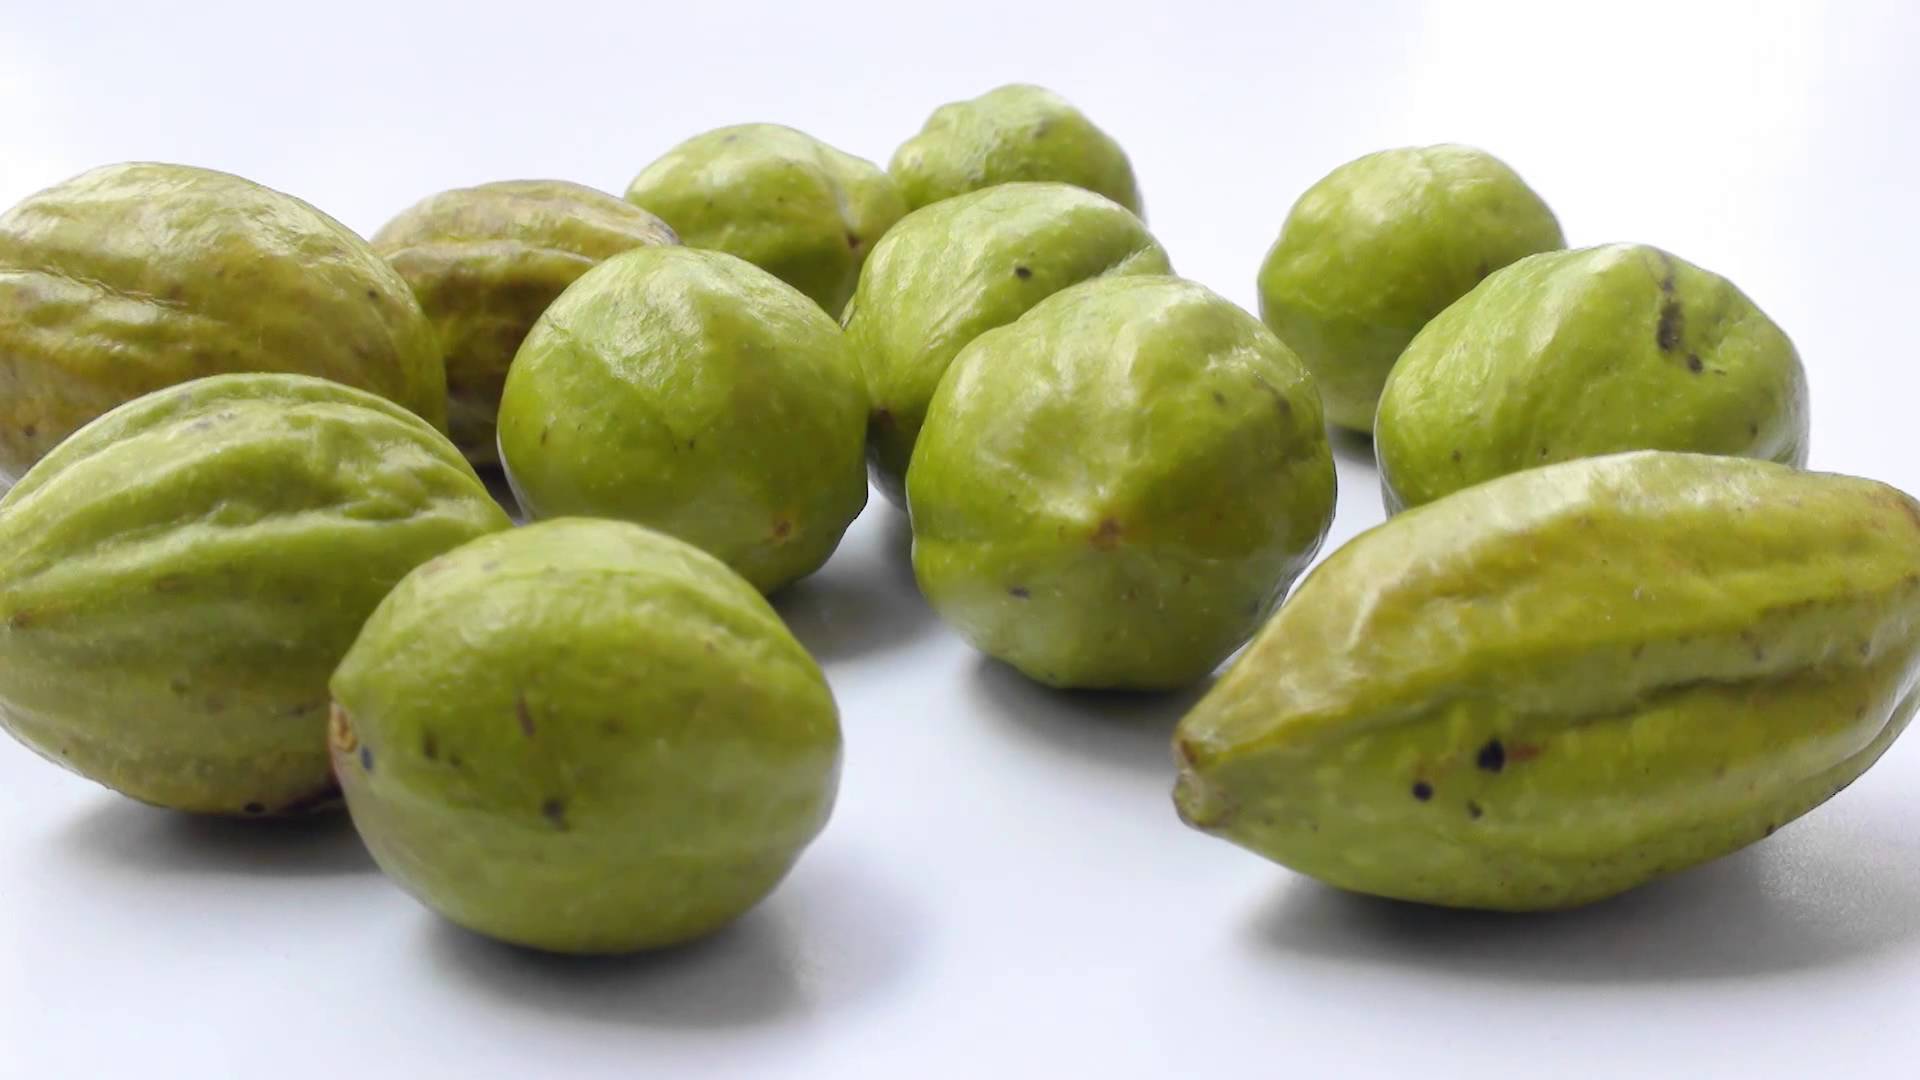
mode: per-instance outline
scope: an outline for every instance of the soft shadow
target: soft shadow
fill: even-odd
[[[1057,691],[1033,682],[1006,664],[981,655],[973,671],[969,686],[995,724],[1019,742],[1079,761],[1090,761],[1171,784],[1175,772],[1170,741],[1175,725],[1212,684],[1212,675],[1193,687],[1169,692]]]
[[[502,467],[495,465],[476,466],[476,471],[494,500],[505,510],[516,525],[526,524],[526,518],[513,491]]]
[[[1331,449],[1337,459],[1372,466],[1375,462],[1374,440],[1368,434],[1330,425],[1327,430]]]
[[[1249,936],[1261,945],[1289,956],[1312,955],[1336,962],[1429,967],[1457,976],[1564,983],[1599,983],[1751,977],[1824,965],[1920,937],[1920,868],[1910,851],[1836,847],[1809,825],[1722,859],[1587,907],[1564,912],[1509,914],[1455,911],[1360,896],[1297,878],[1249,926]]]
[[[782,1022],[851,1005],[898,982],[921,935],[918,921],[891,891],[865,875],[854,881],[837,864],[809,867],[803,863],[792,879],[739,921],[708,938],[679,947],[625,957],[565,957],[499,944],[436,918],[428,920],[427,952],[435,968],[506,1004],[555,1016],[624,1025],[686,1029],[723,1029]]]
[[[878,579],[869,574],[837,573],[832,568],[786,587],[770,598],[776,610],[802,644],[820,661],[846,660],[899,647],[920,638],[935,625],[934,614],[916,590]]]
[[[881,553],[880,562],[895,585],[912,591],[918,596],[918,585],[912,567],[912,532],[908,515],[876,495],[876,499],[880,504],[876,510],[883,515],[879,526]]]
[[[374,872],[376,868],[343,810],[296,818],[251,820],[199,816],[164,810],[117,798],[107,798],[72,818],[60,832],[59,840],[68,852],[111,866],[161,874],[229,874],[267,876],[319,876]]]

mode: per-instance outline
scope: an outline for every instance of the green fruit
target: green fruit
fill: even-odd
[[[1143,205],[1130,162],[1118,144],[1063,98],[1041,87],[1017,84],[999,87],[976,98],[944,105],[934,111],[920,132],[898,148],[888,168],[911,210],[972,191],[1016,181],[1052,181],[1074,185],[1102,195],[1144,218]]]
[[[112,410],[54,449],[0,501],[0,725],[48,759],[144,802],[183,810],[224,814],[293,812],[329,802],[333,789],[325,743],[327,678],[385,592],[415,565],[510,522],[449,441],[416,416],[377,396],[317,378],[267,374],[210,377],[159,391]]]
[[[445,375],[431,327],[402,279],[354,233],[304,202],[231,175],[186,166],[138,163],[99,168],[28,198],[0,217],[0,452],[0,479],[13,480],[88,421],[141,394],[210,374],[275,370],[320,376],[382,394],[444,428],[446,411]]]
[[[836,707],[820,670],[753,587],[710,557],[664,535],[624,523],[576,519],[547,522],[476,541],[419,568],[382,603],[334,676],[333,757],[353,819],[379,865],[422,902],[464,927],[516,944],[569,953],[614,953],[671,945],[709,933],[745,912],[773,889],[828,820],[837,788],[841,744]]]
[[[961,352],[933,398],[907,477],[916,578],[933,607],[976,647],[1046,684],[1059,687],[1153,689],[1182,686],[1202,678],[1251,634],[1324,538],[1334,507],[1335,475],[1317,395],[1300,362],[1258,320],[1198,285],[1169,277],[1100,277],[1055,293],[1012,324],[982,334]]]
[[[718,129],[690,138],[644,169],[630,184],[626,199],[662,217],[688,246],[725,252],[749,261],[794,286],[836,317],[854,290],[861,264],[875,243],[907,210],[891,178],[871,162],[845,153],[793,129],[771,124],[749,124]]]
[[[675,234],[657,217],[616,197],[578,184],[549,180],[517,180],[443,192],[415,204],[376,233],[371,244],[406,280],[434,325],[445,356],[450,431],[455,442],[476,465],[497,464],[495,425],[504,378],[516,350],[539,315],[566,287],[597,262],[634,247],[677,244]]]
[[[509,372],[498,423],[503,464],[524,509],[536,518],[582,515],[625,519],[659,529],[717,555],[765,592],[808,574],[822,566],[868,498],[862,463],[866,406],[858,372],[839,327],[805,296],[744,261],[716,252],[664,247],[636,249],[608,260],[581,277],[549,308],[526,338]]]
[[[1303,359],[1320,387],[1331,423],[1356,431],[1372,431],[1381,390],[1399,355],[1424,325],[1494,271],[1528,255],[1565,246],[1561,229],[1551,210],[1508,166],[1482,151],[1454,144],[1376,152],[1341,166],[1310,188],[1295,204],[1258,274],[1261,316]]]
[[[1652,449],[1753,457],[1801,466],[1807,458],[1807,385],[1798,355],[1788,337],[1727,280],[1648,246],[1613,245],[1533,256],[1495,274],[1423,329],[1396,366],[1380,403],[1375,443],[1388,508],[1419,505],[1476,483],[1529,467],[1629,450]]]
[[[1593,901],[1752,843],[1829,798],[1868,768],[1908,723],[1920,674],[1920,503],[1883,484],[1734,458],[1645,452],[1561,464],[1504,477],[1399,516],[1353,540],[1318,567],[1177,729],[1179,812],[1189,823],[1340,888],[1435,904],[1494,909],[1556,909]]]
[[[905,506],[904,476],[930,400],[953,358],[981,332],[1012,322],[1041,299],[1091,277],[1170,273],[1167,256],[1137,217],[1112,201],[1070,185],[1017,183],[999,186],[937,203],[908,215],[875,247],[845,318],[847,340],[863,369],[871,403],[867,446],[874,484],[896,505]]]

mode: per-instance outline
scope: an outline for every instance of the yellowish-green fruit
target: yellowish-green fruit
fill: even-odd
[[[510,522],[453,445],[421,418],[377,396],[313,377],[264,374],[211,377],[145,395],[92,422],[45,457],[0,502],[0,726],[52,761],[137,799],[174,809],[221,814],[283,814],[329,803],[334,790],[326,750],[327,678],[377,603],[413,566]]]
[[[1497,476],[1558,461],[1642,449],[1736,455],[1804,465],[1808,449],[1808,394],[1800,358],[1788,337],[1728,280],[1649,246],[1613,245],[1529,257],[1493,275],[1428,325],[1402,355],[1382,396],[1375,435],[1384,496],[1390,510],[1417,505]]]
[[[1399,355],[1424,325],[1491,273],[1525,256],[1565,246],[1560,226],[1549,208],[1510,167],[1483,151],[1455,144],[1381,151],[1345,164],[1315,184],[1296,202],[1261,268],[1258,283],[1262,317],[1300,356],[1316,379],[1332,423],[1358,432],[1372,431],[1381,390]]]
[[[913,448],[935,390],[955,356],[981,332],[1012,322],[1041,300],[1065,287],[1093,277],[1170,273],[1167,255],[1136,216],[1112,201],[1077,187],[1054,183],[1011,183],[948,199],[909,214],[879,243],[865,269],[844,321],[848,343],[864,372],[871,408],[868,436],[869,469],[875,484],[894,504],[905,507],[904,480]]]
[[[203,376],[252,370],[316,375],[382,394],[445,429],[446,377],[431,326],[403,280],[360,237],[305,202],[228,174],[178,165],[137,163],[99,168],[29,197],[0,217],[0,480],[13,480],[84,423],[141,394]]]
[[[916,579],[933,608],[976,647],[1057,688],[1166,689],[1199,681],[1249,637],[1311,558],[1331,522],[1336,477],[1317,396],[1299,360],[1257,319],[1199,285],[1167,276],[1097,277],[1056,293],[1014,322],[981,335],[962,351],[934,396],[907,477]]]
[[[768,273],[728,254],[681,247],[638,248],[608,260],[581,277],[543,315],[516,355],[503,394],[498,433],[503,462],[522,507],[535,518],[597,515],[655,527],[713,553],[763,590],[772,591],[821,567],[867,501],[863,447],[867,408],[859,373],[838,326],[806,297]]]
[[[553,180],[514,180],[442,192],[412,206],[375,233],[371,244],[405,279],[434,325],[445,358],[450,433],[470,461],[483,466],[498,463],[495,426],[502,387],[514,354],[539,315],[576,278],[603,259],[635,247],[675,244],[678,238],[659,218],[619,198],[578,184]]]
[[[835,704],[821,672],[754,588],[714,559],[681,542],[632,524],[577,519],[546,522],[480,540],[420,567],[381,604],[333,678],[332,751],[353,820],[380,866],[421,901],[463,926],[512,943],[567,953],[615,953],[671,945],[709,933],[745,912],[774,888],[829,817],[837,786],[841,743]]]
[[[951,103],[937,108],[919,133],[899,147],[888,167],[909,207],[915,209],[956,196],[1007,182],[1061,182],[1094,191],[1144,218],[1143,204],[1131,165],[1119,144],[1061,96],[1038,86],[1014,84],[997,88],[973,99]]]
[[[645,168],[630,184],[625,198],[663,218],[688,246],[725,252],[751,262],[798,289],[837,318],[854,289],[862,263],[876,242],[908,209],[890,177],[875,164],[843,152],[791,128],[770,124],[748,124],[717,129],[688,139]]]
[[[1753,843],[1831,797],[1873,764],[1910,721],[1920,672],[1920,502],[1880,483],[1735,458],[1644,451],[1555,465],[1502,477],[1397,516],[1336,551],[1310,575],[1177,730],[1179,812],[1189,823],[1340,888],[1433,904],[1511,910],[1562,908],[1594,901]]]

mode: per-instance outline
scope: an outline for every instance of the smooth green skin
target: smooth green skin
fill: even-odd
[[[1102,277],[1060,291],[1011,324],[981,335],[961,353],[935,395],[907,476],[916,578],[932,606],[973,645],[1046,685],[1067,688],[1167,689],[1200,680],[1249,637],[1316,551],[1330,523],[1335,499],[1335,474],[1317,395],[1302,365],[1257,319],[1198,285],[1170,277]]]
[[[1098,193],[1144,218],[1143,204],[1130,162],[1118,144],[1061,96],[1038,86],[1014,84],[994,89],[974,99],[952,103],[936,108],[920,132],[897,149],[888,168],[909,208],[914,209],[995,185],[1023,181],[1066,183]]]
[[[845,319],[846,338],[863,370],[871,404],[867,448],[870,473],[876,487],[897,506],[906,507],[904,481],[912,450],[937,385],[960,350],[983,332],[1010,323],[1040,301],[1066,287],[1094,277],[1171,273],[1167,255],[1136,216],[1109,199],[1066,184],[1017,182],[967,194],[912,212],[887,234],[868,261]]]
[[[1297,352],[1317,380],[1331,423],[1358,432],[1372,432],[1381,391],[1398,357],[1423,326],[1491,273],[1526,256],[1566,245],[1555,215],[1512,169],[1486,152],[1457,144],[1379,151],[1343,165],[1312,186],[1293,206],[1258,275],[1261,317]]]
[[[681,247],[639,248],[608,260],[581,277],[545,312],[522,346],[508,375],[498,424],[502,460],[522,507],[535,518],[582,515],[624,519],[659,529],[709,551],[768,593],[823,566],[868,497],[863,465],[867,398],[840,329],[814,303],[776,278],[733,256]]]
[[[316,378],[275,374],[215,376],[162,390],[115,409],[62,443],[0,500],[0,725],[51,761],[142,801],[179,810],[221,814],[291,813],[328,804],[334,794],[324,737],[328,676],[384,594],[413,567],[468,540],[511,524],[454,446],[417,416],[377,396]]]
[[[636,247],[678,244],[675,233],[659,218],[619,198],[582,185],[556,180],[513,180],[442,192],[412,206],[375,233],[371,244],[404,278],[435,327],[445,359],[450,432],[457,446],[477,465],[497,465],[496,417],[507,370],[517,350],[539,315],[579,276],[605,258]]]
[[[1529,257],[1493,275],[1423,329],[1396,366],[1381,400],[1374,440],[1389,512],[1425,503],[1472,485],[1528,467],[1643,448],[1740,456],[1803,466],[1808,452],[1808,395],[1802,364],[1789,338],[1727,280],[1650,246],[1611,245]]]
[[[1178,809],[1187,822],[1338,887],[1429,904],[1508,910],[1565,908],[1593,901],[1748,845],[1821,803],[1869,768],[1909,721],[1920,671],[1920,503],[1880,483],[1734,458],[1644,451],[1560,464],[1501,478],[1399,516],[1351,541],[1315,570],[1177,729]]]
[[[717,129],[686,140],[646,168],[630,183],[625,199],[662,217],[688,246],[729,253],[753,263],[800,290],[837,318],[854,290],[861,265],[877,241],[908,209],[890,177],[872,162],[845,153],[791,128],[769,124],[748,124]]]
[[[568,518],[482,539],[427,564],[406,578],[371,618],[334,677],[334,760],[354,822],[381,867],[425,904],[468,929],[519,945],[567,953],[617,953],[670,945],[708,934],[748,910],[774,888],[828,819],[837,789],[841,746],[836,704],[818,667],[752,586],[705,553],[651,530],[625,523]]]
[[[357,235],[305,202],[228,174],[178,165],[136,163],[99,168],[30,197],[0,217],[0,479],[14,480],[84,423],[145,393],[203,376],[246,371],[290,372],[324,377],[394,399],[444,430],[446,422],[445,373],[431,326],[403,280]]]

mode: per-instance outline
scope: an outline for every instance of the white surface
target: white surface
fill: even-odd
[[[1834,803],[1748,852],[1577,914],[1501,919],[1418,910],[1335,894],[1176,823],[1165,737],[1185,700],[1051,695],[982,660],[937,625],[910,586],[902,521],[877,498],[830,566],[782,605],[826,666],[843,708],[848,760],[836,818],[785,886],[746,921],[708,944],[636,962],[561,962],[503,950],[445,927],[378,876],[343,823],[266,828],[188,820],[136,807],[0,742],[0,1077],[1093,1076],[1912,1075],[1920,1056],[1920,743],[1911,738]],[[881,162],[936,104],[1018,78],[1059,88],[1117,136],[1135,158],[1153,225],[1182,271],[1251,306],[1254,270],[1294,195],[1338,162],[1382,146],[1446,140],[1476,141],[1508,159],[1555,205],[1574,244],[1644,239],[1730,275],[1795,336],[1812,374],[1816,464],[1920,488],[1915,442],[1916,72],[1906,63],[1920,20],[1907,6],[1606,4],[1604,13],[1443,4],[1268,12],[1269,4],[1105,3],[1097,20],[1020,2],[856,4],[493,5],[429,15],[389,3],[138,7],[12,3],[0,19],[0,204],[107,160],[156,157],[229,169],[306,197],[365,232],[429,191],[503,177],[559,175],[620,192],[633,172],[680,137],[723,122],[783,120]],[[1345,445],[1334,545],[1381,517],[1366,451]]]

